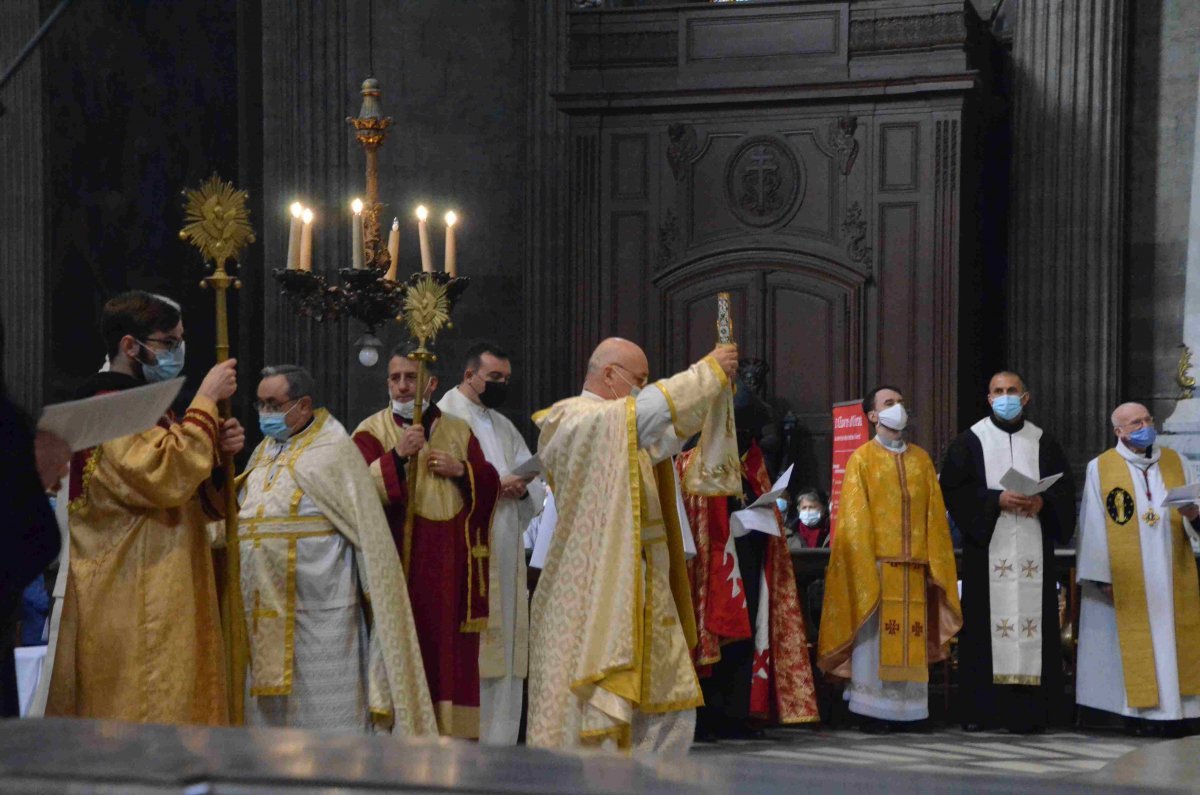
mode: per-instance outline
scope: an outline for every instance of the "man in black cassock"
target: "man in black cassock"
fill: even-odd
[[[0,326],[0,513],[6,520],[0,535],[0,717],[15,717],[20,713],[13,653],[17,612],[23,590],[54,561],[60,547],[60,532],[46,495],[47,490],[55,487],[69,462],[70,448],[61,439],[35,430],[31,421],[7,396],[3,378],[3,330]]]
[[[949,446],[939,477],[948,510],[963,535],[962,578],[963,628],[959,635],[959,696],[963,728],[969,731],[1001,727],[1018,733],[1040,731],[1065,709],[1054,556],[1055,542],[1068,543],[1075,527],[1074,485],[1059,443],[1023,417],[1031,395],[1019,373],[1001,372],[992,377],[987,394],[992,413],[961,434]],[[1030,496],[1031,488],[1014,491],[999,483],[1012,468],[1034,481],[1062,473],[1062,478],[1041,493]]]

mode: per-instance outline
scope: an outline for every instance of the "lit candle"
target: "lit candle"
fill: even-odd
[[[419,223],[418,222],[419,239],[423,272],[430,273],[433,271],[433,266],[427,231],[427,226],[428,210],[423,206],[419,206],[416,212]]]
[[[303,213],[303,206],[298,202],[293,202],[290,207],[291,217],[286,266],[290,271],[298,268],[299,263],[301,235],[301,217]]]
[[[399,243],[400,239],[399,224],[398,218],[394,218],[390,233],[387,247],[390,259],[390,266],[385,278],[391,280],[395,280],[397,273],[399,253]]]
[[[448,211],[444,218],[446,226],[445,255],[445,272],[451,277],[456,277],[456,243],[454,227],[457,221],[457,217],[455,211]]]
[[[361,199],[355,198],[352,203],[352,209],[354,213],[352,232],[352,265],[354,269],[364,269],[364,236],[362,210],[364,205]]]
[[[306,207],[302,213],[302,227],[299,256],[299,264],[300,270],[307,271],[312,271],[312,225],[314,217],[312,210]]]

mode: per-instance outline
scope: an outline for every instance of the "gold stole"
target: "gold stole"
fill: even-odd
[[[881,596],[879,612],[880,663],[879,674],[882,681],[928,682],[928,666],[924,625],[926,617],[926,565],[885,560],[880,562]]]
[[[417,513],[420,517],[433,521],[448,521],[455,518],[464,507],[462,495],[455,481],[446,478],[423,476],[418,478],[417,492],[415,496]],[[471,433],[469,424],[458,418],[443,413],[433,424],[428,443],[420,452],[417,463],[423,475],[428,472],[428,455],[431,448],[447,453],[466,463],[469,469],[468,452]],[[401,440],[403,428],[395,423],[390,407],[365,419],[356,429],[356,433],[365,432],[375,437],[387,453],[391,452]]]
[[[1140,542],[1140,520],[1137,514],[1134,484],[1126,461],[1114,447],[1098,458],[1101,495],[1105,502],[1107,537],[1116,615],[1127,702],[1131,708],[1152,708],[1158,705],[1158,690]],[[1195,559],[1177,510],[1168,510],[1172,545],[1172,575],[1177,662],[1181,695],[1200,695],[1200,597]],[[1162,449],[1159,464],[1166,489],[1178,488],[1186,483],[1182,461],[1174,450]]]
[[[879,647],[880,651],[879,675],[882,681],[928,682],[928,671],[925,631],[926,612],[926,564],[922,561],[914,561],[911,553],[913,530],[911,512],[911,500],[904,455],[889,454],[898,470],[901,501],[901,524],[902,544],[900,558],[881,558],[880,563]]]

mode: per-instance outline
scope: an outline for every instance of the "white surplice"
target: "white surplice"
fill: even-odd
[[[1134,487],[1146,595],[1158,689],[1158,706],[1147,709],[1130,708],[1127,702],[1115,609],[1111,600],[1102,593],[1097,583],[1112,583],[1107,537],[1106,516],[1097,459],[1089,462],[1081,508],[1077,555],[1077,579],[1081,586],[1081,601],[1076,692],[1078,704],[1127,716],[1153,720],[1175,720],[1200,717],[1200,697],[1181,698],[1177,665],[1172,572],[1172,543],[1167,509],[1159,507],[1167,491],[1158,464],[1161,450],[1155,446],[1150,457],[1139,455],[1118,441],[1117,450],[1126,461]],[[1153,528],[1140,519],[1150,507],[1163,517]],[[1144,471],[1148,477],[1150,498],[1146,494]]]
[[[501,498],[497,501],[489,536],[490,562],[490,608],[499,607],[500,616],[489,616],[488,628],[481,640],[480,694],[480,743],[495,745],[513,745],[517,743],[523,703],[523,684],[528,672],[528,596],[522,531],[541,509],[545,498],[545,483],[536,478],[527,485],[528,496],[518,500]],[[438,406],[443,413],[457,417],[469,423],[485,457],[502,478],[532,456],[525,441],[511,421],[501,414],[472,402],[457,388],[453,388],[439,401]],[[488,639],[502,645],[504,661],[488,659]]]

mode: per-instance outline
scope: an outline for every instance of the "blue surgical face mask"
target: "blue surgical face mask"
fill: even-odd
[[[1148,448],[1153,445],[1157,437],[1157,432],[1153,426],[1146,426],[1129,434],[1128,440],[1133,445],[1139,448],[1144,449]]]
[[[281,442],[286,442],[292,433],[286,422],[287,415],[299,404],[295,403],[287,412],[259,412],[259,428],[264,435]]]
[[[788,510],[789,504],[787,499],[780,497],[776,499],[776,504],[781,514],[786,514]]]
[[[1010,422],[1016,419],[1022,412],[1021,397],[1016,395],[1001,395],[993,399],[991,406],[994,413],[999,419]]]
[[[177,348],[169,351],[154,351],[139,340],[138,344],[155,356],[155,365],[141,362],[143,376],[148,383],[156,383],[169,380],[178,376],[183,370],[185,359],[185,345],[182,341]]]

